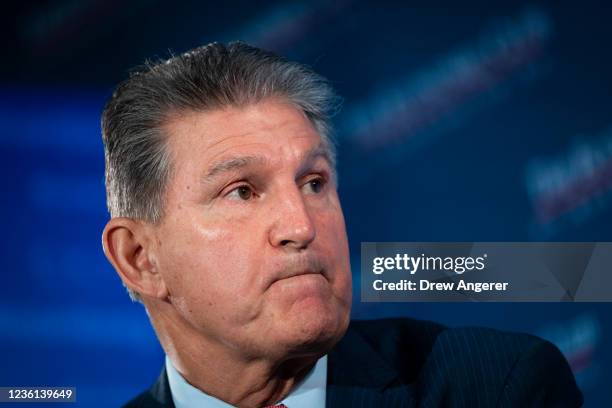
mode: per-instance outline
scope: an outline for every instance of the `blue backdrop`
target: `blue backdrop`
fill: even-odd
[[[365,0],[268,2],[229,1],[223,3],[138,1],[132,2],[67,0],[15,5],[5,13],[3,61],[0,88],[0,154],[4,185],[0,204],[2,211],[0,310],[0,386],[77,386],[78,407],[116,407],[155,381],[164,357],[141,305],[132,304],[101,250],[100,235],[108,216],[105,207],[103,152],[98,121],[103,104],[130,68],[153,56],[164,57],[212,41],[244,40],[310,65],[330,80],[345,99],[342,110],[334,117],[339,145],[340,192],[350,238],[355,286],[354,317],[408,316],[435,320],[451,325],[482,325],[537,334],[556,343],[569,360],[589,407],[612,406],[611,382],[605,373],[612,368],[612,304],[599,303],[511,303],[488,304],[402,303],[380,304],[359,302],[359,250],[361,241],[612,241],[612,104],[611,9],[603,2],[442,2],[423,5]]]

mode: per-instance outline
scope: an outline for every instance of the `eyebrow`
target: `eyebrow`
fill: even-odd
[[[210,183],[216,178],[225,173],[231,172],[240,169],[267,162],[266,158],[262,156],[237,156],[224,159],[212,165],[202,179],[203,183]],[[320,157],[326,160],[333,169],[333,159],[330,155],[330,150],[321,144],[311,149],[306,153],[298,170],[299,174],[303,173],[311,162]]]
[[[205,182],[210,182],[221,174],[233,171],[238,169],[247,167],[251,166],[256,163],[260,163],[265,162],[264,158],[260,156],[240,156],[238,157],[233,157],[227,158],[213,165],[208,172],[204,175],[203,180]]]
[[[305,171],[308,166],[319,157],[325,159],[328,163],[332,170],[332,173],[335,173],[335,166],[334,159],[331,155],[330,149],[322,144],[320,144],[315,147],[309,150],[305,155],[301,165],[298,169],[298,175],[302,175]]]

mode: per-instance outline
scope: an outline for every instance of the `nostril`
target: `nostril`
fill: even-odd
[[[280,242],[281,246],[285,246],[289,244],[290,243],[292,242],[289,240],[284,240]]]

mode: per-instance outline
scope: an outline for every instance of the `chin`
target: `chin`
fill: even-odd
[[[341,313],[337,311],[331,311],[327,308],[316,310],[316,307],[311,310],[305,311],[298,316],[293,316],[293,320],[287,322],[285,332],[289,335],[286,339],[287,344],[290,349],[310,354],[315,353],[323,354],[333,347],[340,339],[344,334],[348,326],[348,313]]]

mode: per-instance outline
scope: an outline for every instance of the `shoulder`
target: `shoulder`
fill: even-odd
[[[357,332],[366,340],[370,347],[382,356],[399,374],[405,384],[414,384],[422,398],[433,404],[442,402],[439,398],[471,398],[472,406],[521,406],[535,404],[539,406],[581,406],[582,397],[568,363],[557,347],[548,341],[528,334],[514,333],[478,327],[449,328],[433,322],[399,318],[352,322],[351,329]]]

